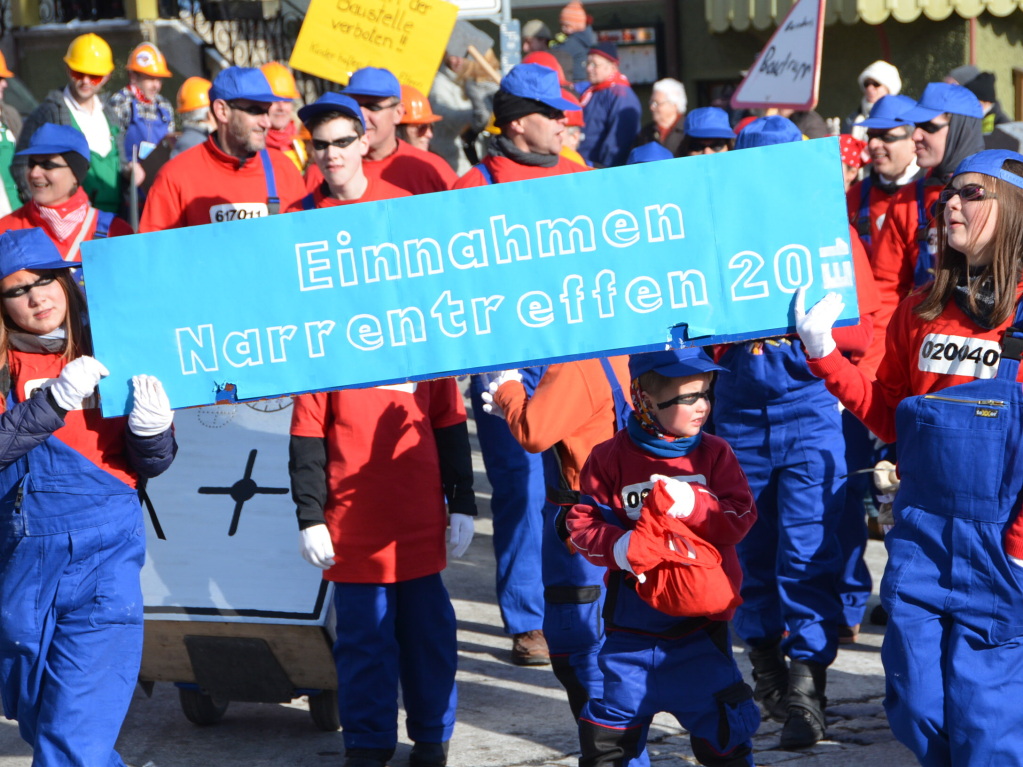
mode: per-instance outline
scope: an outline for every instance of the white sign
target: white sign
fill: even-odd
[[[451,0],[458,8],[458,18],[463,19],[481,19],[494,17],[500,15],[502,6],[501,0]]]
[[[821,58],[825,0],[799,0],[791,9],[763,50],[732,97],[731,103],[734,108],[790,108],[800,110],[811,110],[817,105]]]

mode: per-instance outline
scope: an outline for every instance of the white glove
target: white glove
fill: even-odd
[[[474,517],[465,514],[453,513],[449,517],[449,529],[448,542],[452,558],[458,559],[464,556],[474,536]]]
[[[481,393],[481,398],[484,404],[483,408],[484,412],[505,419],[505,415],[499,404],[495,401],[494,396],[502,385],[510,381],[516,381],[520,383],[523,379],[520,370],[515,369],[489,373],[480,374],[483,383],[487,384],[487,390]]]
[[[168,398],[159,379],[153,376],[141,375],[132,377],[133,393],[134,402],[128,418],[129,429],[134,434],[141,437],[151,437],[162,433],[171,427],[173,415]]]
[[[805,288],[800,288],[796,293],[794,310],[796,329],[810,359],[825,357],[837,347],[831,331],[845,306],[840,294],[831,292],[811,308],[809,312],[805,312]]]
[[[893,500],[894,494],[898,491],[900,484],[895,465],[885,459],[876,464],[873,471],[873,480],[875,487],[879,493],[885,496],[892,496],[888,500]]]
[[[674,502],[672,506],[667,512],[669,516],[676,518],[686,518],[691,515],[695,507],[695,493],[690,483],[665,476],[656,474],[651,476],[651,481],[655,482],[659,480],[663,481],[666,489]]]
[[[90,356],[83,356],[73,360],[64,367],[59,377],[49,388],[50,393],[58,406],[67,411],[77,410],[81,408],[83,400],[94,392],[99,381],[104,377],[108,376],[109,372],[102,363]]]
[[[301,530],[300,535],[300,552],[303,558],[310,564],[318,568],[326,570],[334,565],[334,551],[330,533],[325,524],[317,524]]]
[[[615,542],[613,549],[613,554],[615,561],[622,570],[635,575],[640,582],[645,582],[646,578],[643,574],[637,575],[634,571],[627,557],[627,553],[631,537],[633,531],[629,530]]]

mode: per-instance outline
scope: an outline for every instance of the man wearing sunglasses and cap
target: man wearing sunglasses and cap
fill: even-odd
[[[140,166],[132,166],[124,150],[124,136],[119,133],[117,114],[102,102],[98,95],[114,69],[111,49],[105,41],[94,33],[88,33],[73,39],[64,58],[69,83],[64,89],[51,91],[42,103],[26,118],[17,143],[18,154],[11,165],[23,199],[31,197],[25,175],[27,157],[19,153],[27,147],[33,135],[43,124],[50,123],[74,127],[85,135],[89,146],[91,158],[88,174],[81,184],[94,205],[101,210],[115,214],[125,206],[124,193],[129,179],[140,184],[143,174]]]
[[[218,127],[206,142],[175,157],[162,167],[150,190],[140,224],[140,232],[262,217],[284,211],[304,194],[302,179],[293,163],[281,151],[266,148],[270,104],[286,98],[274,94],[264,73],[256,68],[230,67],[217,75],[209,92],[210,109]]]
[[[875,315],[875,344],[879,342],[898,303],[913,289],[931,281],[937,244],[937,226],[934,219],[934,208],[940,193],[950,179],[953,171],[963,159],[984,149],[982,130],[983,109],[977,97],[964,87],[947,83],[929,83],[916,107],[898,115],[900,120],[915,124],[912,136],[918,166],[928,172],[926,177],[904,187],[893,197],[879,235],[873,247],[873,269],[883,308]]]
[[[381,179],[414,195],[449,190],[457,178],[450,166],[438,155],[415,148],[397,136],[397,128],[405,114],[399,81],[389,70],[375,67],[365,67],[354,72],[343,93],[357,102],[362,110],[369,149],[363,163],[363,170],[368,178]],[[312,191],[322,182],[322,176],[315,166],[310,166],[306,175],[306,189]]]

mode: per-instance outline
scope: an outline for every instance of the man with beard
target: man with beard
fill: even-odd
[[[284,98],[274,94],[264,74],[256,68],[229,67],[218,74],[209,93],[211,109],[218,128],[197,151],[189,151],[177,156],[162,168],[152,186],[140,224],[140,232],[260,217],[284,211],[304,194],[302,179],[292,162],[278,150],[266,149],[266,138],[270,125],[269,110],[271,104]]]

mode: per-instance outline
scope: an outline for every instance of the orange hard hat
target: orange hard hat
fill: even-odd
[[[273,61],[259,67],[267,79],[274,94],[282,98],[295,99],[300,98],[294,78],[288,67],[281,63]]]
[[[142,43],[131,52],[126,69],[151,77],[168,78],[173,76],[167,66],[166,59],[156,46],[150,43]]]
[[[209,91],[212,86],[211,81],[201,77],[194,76],[186,79],[182,84],[177,94],[177,112],[187,112],[210,106]]]
[[[0,52],[0,78],[6,78],[15,77],[14,73],[8,69],[5,58],[2,52]]]
[[[428,99],[417,89],[411,86],[401,85],[401,100],[405,113],[400,124],[428,124],[438,122],[444,118],[433,113]]]

